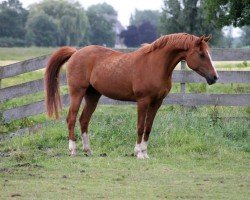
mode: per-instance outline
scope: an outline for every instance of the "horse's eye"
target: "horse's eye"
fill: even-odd
[[[201,53],[199,54],[201,58],[204,58],[205,56],[205,54],[203,53]]]

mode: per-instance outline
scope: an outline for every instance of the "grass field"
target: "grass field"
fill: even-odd
[[[203,107],[198,109],[184,108],[177,106],[162,106],[156,118],[149,145],[149,153],[151,158],[147,160],[138,160],[132,155],[136,137],[135,131],[136,117],[136,110],[134,106],[99,106],[93,117],[90,127],[90,135],[91,145],[95,155],[86,158],[81,150],[81,142],[79,128],[77,126],[77,144],[78,156],[71,158],[68,153],[68,140],[65,121],[50,121],[47,126],[41,129],[37,133],[0,142],[1,157],[0,164],[0,199],[9,199],[15,196],[19,199],[248,199],[250,194],[249,189],[250,172],[249,165],[250,137],[249,110],[242,108]]]
[[[132,106],[98,106],[90,125],[90,140],[94,155],[90,157],[86,157],[81,150],[81,140],[79,126],[76,127],[78,156],[69,158],[68,145],[68,138],[65,120],[66,110],[62,112],[62,120],[57,121],[47,120],[44,114],[0,125],[0,134],[4,134],[24,127],[46,122],[43,128],[39,129],[37,133],[0,141],[0,199],[152,199],[249,199],[250,193],[250,107],[239,108],[235,107],[208,107],[189,108],[178,106],[162,106],[156,118],[149,144],[150,160],[138,160],[132,155],[136,137],[136,108]],[[51,53],[54,48],[37,48],[0,48],[0,65],[3,65]],[[250,84],[217,84],[210,86],[203,84],[187,84],[187,92],[228,93],[250,93]],[[2,88],[44,77],[43,70],[34,72],[7,79],[2,80]],[[0,109],[7,109],[43,99],[43,91],[34,95],[30,95],[21,98],[13,99],[0,105]],[[217,68],[221,70],[250,70],[250,62],[216,62]],[[174,84],[172,92],[180,92],[179,84]],[[67,93],[67,87],[62,87],[62,93]]]

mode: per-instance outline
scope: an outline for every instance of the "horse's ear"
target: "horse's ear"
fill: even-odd
[[[204,40],[205,36],[204,34],[203,36],[199,37],[195,42],[196,47],[197,46],[200,46],[201,42]]]
[[[149,43],[145,43],[141,44],[141,48],[142,47],[149,45]]]
[[[211,41],[212,35],[211,34],[203,39],[205,40],[203,41],[208,42],[210,39]]]

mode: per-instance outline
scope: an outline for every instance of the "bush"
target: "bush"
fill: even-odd
[[[8,37],[3,37],[1,38],[0,39],[0,47],[22,47],[26,46],[26,42],[24,40],[16,38]]]

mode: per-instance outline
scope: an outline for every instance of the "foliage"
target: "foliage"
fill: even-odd
[[[239,0],[241,1],[233,0],[209,0],[205,1],[205,6],[206,12],[208,19],[208,21],[212,20],[216,21],[216,24],[220,27],[221,27],[232,24],[237,27],[238,26],[250,25],[250,4],[249,0]]]
[[[92,6],[88,9],[88,16],[83,8],[77,1],[63,0],[62,1],[56,0],[44,0],[39,3],[32,4],[29,8],[29,12],[22,8],[21,3],[17,0],[8,0],[0,4],[0,37],[4,38],[8,37],[8,41],[1,42],[0,46],[7,46],[5,45],[13,46],[14,44],[21,45],[21,39],[26,45],[47,46],[62,46],[66,45],[75,46],[84,46],[90,43],[95,44],[111,46],[114,46],[115,42],[115,38],[114,25],[117,21],[117,13],[112,6],[105,3]]]
[[[128,47],[138,47],[140,45],[139,32],[137,27],[133,25],[131,25],[127,27],[127,30],[122,31],[120,35],[121,38],[124,38],[124,44]]]
[[[157,39],[157,30],[156,26],[155,26],[151,23],[148,21],[144,21],[138,28],[140,41],[141,45],[143,43],[150,43]]]
[[[5,0],[7,1],[3,1],[0,5],[0,38],[7,38],[5,37],[16,39],[24,39],[25,33],[25,23],[27,18],[28,12],[28,11],[23,8],[22,5],[19,0]],[[12,39],[8,39],[9,41]]]
[[[150,43],[154,41],[157,37],[157,30],[156,26],[152,25],[149,21],[144,21],[143,23],[138,26],[132,25],[127,28],[127,30],[122,31],[120,35],[121,38],[124,38],[124,44],[128,47],[137,47],[141,44],[146,43]]]
[[[27,22],[28,31],[26,36],[29,43],[38,46],[57,46],[58,44],[58,30],[56,25],[53,20],[53,18],[47,15],[43,12],[39,12],[32,16]]]
[[[192,34],[199,36],[205,34],[212,34],[214,38],[210,41],[212,45],[217,45],[221,39],[223,35],[221,29],[216,28],[214,20],[212,20],[208,23],[205,18],[204,4],[204,0],[188,0],[184,1],[178,0],[179,1],[173,0],[164,0],[164,4],[161,21],[161,25],[160,29],[162,34],[169,34],[173,33],[184,32]]]
[[[89,20],[90,28],[88,35],[89,39],[89,42],[92,44],[101,45],[105,45],[111,47],[115,46],[115,33],[113,29],[114,25],[116,22],[117,13],[112,6],[111,6],[106,3],[104,3],[95,5],[89,7],[87,11],[87,15]]]
[[[135,13],[131,15],[130,20],[130,25],[134,25],[138,27],[140,25],[145,22],[149,22],[156,27],[158,27],[160,23],[160,17],[161,15],[159,11],[157,10],[139,10],[135,9]]]
[[[26,46],[26,44],[25,40],[19,38],[5,37],[0,37],[0,47],[21,47]]]
[[[159,11],[149,10],[143,10],[141,11],[136,9],[134,14],[130,16],[130,26],[128,26],[126,30],[122,31],[120,35],[121,38],[124,38],[124,44],[128,47],[137,47],[144,43],[150,43],[157,39],[158,35],[158,30],[160,22],[160,13]]]
[[[42,46],[47,46],[48,43],[52,42],[51,46],[60,45],[58,46],[69,45],[76,46],[85,39],[86,41],[86,33],[88,25],[87,17],[84,10],[79,3],[75,2],[76,3],[65,0],[60,1],[56,0],[45,0],[40,3],[32,5],[30,9],[30,13],[28,17],[27,28],[28,29],[27,40],[31,40],[35,44]],[[38,20],[41,20],[43,27],[39,27]],[[50,38],[44,39],[44,35],[46,35]],[[43,38],[45,41],[39,41]],[[42,33],[44,29],[44,31],[48,33]],[[54,42],[51,41],[54,40]]]

